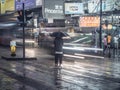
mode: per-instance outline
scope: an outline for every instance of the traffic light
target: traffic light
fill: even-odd
[[[18,11],[18,15],[19,15],[17,18],[20,24],[20,26],[24,26],[22,25],[26,26],[27,25],[27,21],[30,21],[32,19],[33,15],[32,16],[32,11],[29,11],[25,10],[25,15],[23,14],[23,10],[19,10],[21,11]],[[24,19],[24,23],[23,25],[23,21]]]
[[[26,26],[26,25],[25,21],[24,23],[23,25],[23,20],[26,21],[23,19],[25,19],[23,14],[23,10],[19,10],[21,11],[18,11],[18,15],[19,15],[17,18],[19,22],[20,26]]]
[[[24,18],[22,9],[21,11],[18,11],[18,15],[20,16],[17,16],[17,19],[20,21],[18,22],[23,22],[23,18]]]
[[[33,13],[32,15],[33,12],[29,10],[26,10],[25,13],[25,18],[26,22],[31,20],[33,17]]]

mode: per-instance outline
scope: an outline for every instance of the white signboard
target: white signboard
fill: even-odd
[[[42,0],[36,0],[36,6],[42,6]]]
[[[53,18],[48,18],[48,23],[53,23]]]
[[[89,13],[93,13],[98,12],[99,5],[99,1],[89,1],[88,4],[88,9]]]
[[[83,14],[84,13],[83,10],[83,4],[81,3],[65,3],[65,14]]]
[[[34,26],[37,27],[38,26],[37,23],[37,19],[34,19]]]

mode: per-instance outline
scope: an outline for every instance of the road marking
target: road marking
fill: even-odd
[[[85,59],[85,57],[83,57],[72,55],[64,54],[64,56],[69,57],[77,58],[81,59]]]
[[[78,42],[87,38],[89,37],[83,37],[85,38],[81,38],[77,40],[72,42],[73,43],[74,42]]]
[[[91,57],[104,59],[104,57],[100,56],[89,55],[85,54],[80,54],[76,53],[73,55],[82,56]]]

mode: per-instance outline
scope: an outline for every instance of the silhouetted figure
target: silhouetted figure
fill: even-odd
[[[103,41],[103,55],[105,55],[105,52],[107,48],[107,36],[104,36]]]
[[[118,54],[118,42],[119,36],[117,35],[113,37],[114,45],[113,52],[115,57],[116,54],[117,56]]]
[[[111,42],[112,38],[111,34],[108,34],[107,37],[107,41],[108,53],[108,57],[111,57],[111,52],[110,54],[111,46]]]
[[[68,35],[67,34],[62,32],[59,30],[56,32],[52,32],[54,33],[50,34],[51,37],[55,37],[54,42],[54,47],[55,61],[55,66],[60,66],[61,68],[63,54],[63,37],[67,37]]]

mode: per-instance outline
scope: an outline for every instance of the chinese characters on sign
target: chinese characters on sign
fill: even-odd
[[[55,19],[64,19],[63,6],[64,1],[62,0],[44,0],[44,8],[43,6],[44,16],[43,14],[44,18],[48,18],[49,20],[49,18],[52,19],[50,18]],[[52,2],[52,3],[51,4],[51,2]]]

